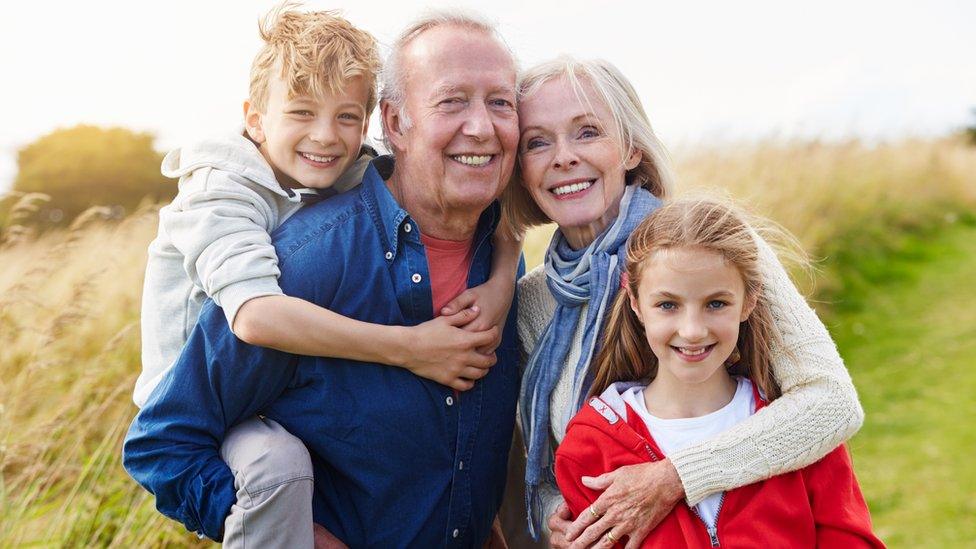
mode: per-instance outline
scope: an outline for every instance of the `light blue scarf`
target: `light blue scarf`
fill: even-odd
[[[545,259],[547,284],[557,303],[553,316],[536,344],[525,370],[520,394],[521,426],[527,448],[526,499],[530,535],[536,540],[541,530],[542,510],[539,486],[544,476],[555,484],[552,468],[553,452],[549,443],[551,394],[562,373],[583,305],[590,302],[585,319],[584,334],[579,361],[574,365],[573,390],[575,397],[572,414],[579,410],[592,383],[593,375],[589,367],[602,331],[604,313],[611,303],[620,287],[620,278],[626,253],[627,238],[642,220],[661,204],[660,200],[637,184],[626,186],[620,203],[618,217],[587,248],[573,251],[559,229],[555,232]]]

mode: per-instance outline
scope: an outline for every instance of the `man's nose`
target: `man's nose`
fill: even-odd
[[[466,119],[463,128],[464,135],[471,137],[479,141],[483,141],[491,138],[494,133],[494,128],[491,116],[486,105],[482,103],[473,103],[468,110]]]

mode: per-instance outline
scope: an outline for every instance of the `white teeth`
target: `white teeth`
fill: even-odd
[[[690,356],[695,356],[700,355],[706,352],[709,347],[698,348],[700,349],[677,348],[684,354]]]
[[[336,159],[336,156],[322,156],[304,152],[300,152],[299,154],[306,158],[316,162],[327,163],[332,161]]]
[[[452,159],[463,164],[473,166],[481,166],[487,164],[492,159],[492,155],[459,155],[457,156],[451,156]]]
[[[557,195],[562,195],[569,194],[582,191],[592,186],[593,182],[591,181],[585,181],[580,183],[576,183],[559,187],[552,189],[552,192]]]

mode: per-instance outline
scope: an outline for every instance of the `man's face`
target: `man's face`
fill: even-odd
[[[327,90],[321,99],[303,95],[290,98],[287,85],[281,78],[274,77],[269,84],[267,105],[264,113],[245,103],[245,119],[248,133],[259,145],[259,149],[274,171],[281,184],[292,187],[327,188],[332,186],[343,172],[356,160],[367,129],[367,114],[365,110],[369,90],[362,77],[351,77],[337,94]]]
[[[403,116],[398,120],[399,131],[391,138],[397,151],[397,170],[403,174],[401,184],[411,186],[410,192],[427,202],[427,206],[442,210],[459,209],[482,209],[501,194],[512,173],[518,142],[518,121],[515,106],[515,69],[512,57],[497,41],[486,33],[459,26],[443,26],[426,31],[403,50],[402,69],[407,78],[405,89],[405,117],[410,122],[405,128]]]

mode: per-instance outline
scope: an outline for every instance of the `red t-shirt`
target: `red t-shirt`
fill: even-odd
[[[473,237],[463,241],[444,240],[421,234],[421,240],[426,249],[432,294],[434,316],[439,316],[441,308],[448,303],[467,288],[467,281],[473,257]]]

